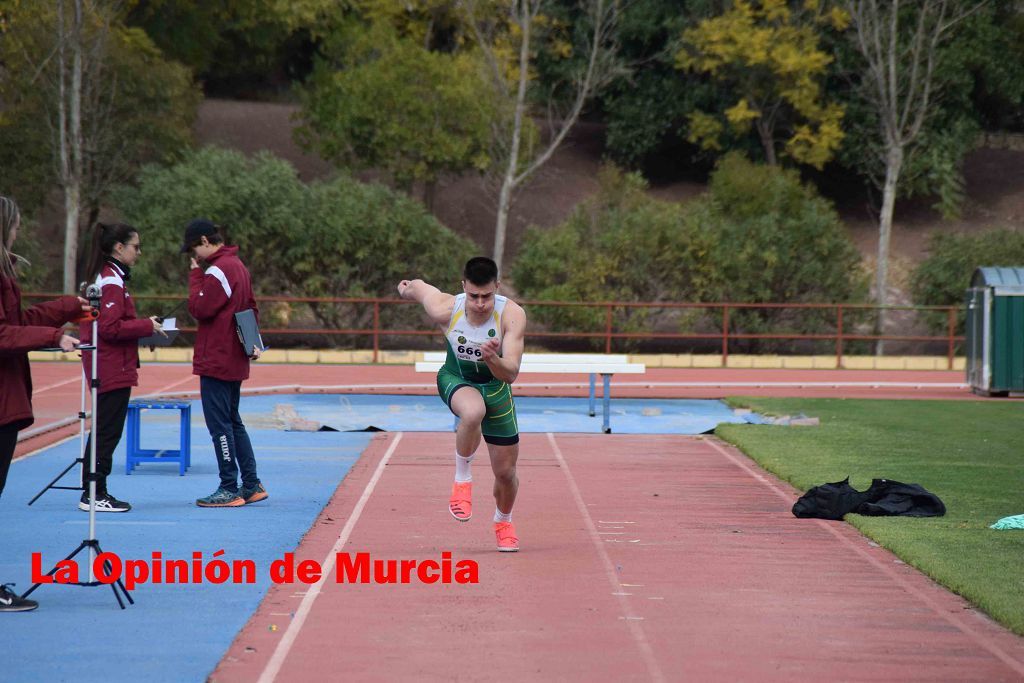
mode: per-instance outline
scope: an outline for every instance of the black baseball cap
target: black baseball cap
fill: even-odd
[[[209,237],[218,233],[218,226],[208,219],[204,218],[196,218],[189,222],[185,229],[184,238],[184,242],[181,249],[181,253],[188,253],[197,242],[204,236]]]

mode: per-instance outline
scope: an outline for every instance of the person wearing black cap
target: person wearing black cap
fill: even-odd
[[[200,376],[201,401],[205,420],[212,438],[219,469],[220,483],[215,492],[196,501],[199,507],[236,507],[266,499],[268,495],[258,477],[255,458],[250,440],[239,412],[241,382],[249,377],[250,360],[238,339],[234,313],[248,309],[257,312],[249,271],[238,257],[238,247],[225,245],[221,227],[204,218],[197,218],[186,226],[182,251],[191,255],[190,286],[188,310],[198,323],[193,359],[193,374]],[[258,348],[251,359],[260,356]]]

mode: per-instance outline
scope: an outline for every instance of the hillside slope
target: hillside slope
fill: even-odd
[[[965,169],[967,202],[961,218],[945,221],[923,199],[898,203],[892,243],[896,290],[903,290],[903,275],[926,255],[927,236],[934,231],[968,232],[998,227],[1024,229],[1024,150],[980,148],[968,156]],[[596,174],[602,160],[601,130],[583,124],[535,178],[519,194],[510,220],[508,254],[514,258],[527,225],[552,226],[563,220],[579,202],[597,190]],[[304,181],[324,177],[332,172],[331,165],[299,149],[290,136],[296,107],[289,105],[207,99],[201,107],[195,130],[199,144],[213,144],[252,153],[264,148],[294,163]],[[466,177],[442,181],[437,190],[434,212],[443,223],[477,242],[485,253],[490,251],[493,243],[495,192],[476,177]],[[852,196],[833,197],[851,236],[870,266],[874,261],[877,247],[877,228],[867,193],[857,189]],[[700,194],[704,188],[699,183],[679,182],[652,188],[652,194],[664,199],[683,200]]]

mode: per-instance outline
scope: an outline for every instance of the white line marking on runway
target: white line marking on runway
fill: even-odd
[[[933,599],[898,573],[893,567],[882,562],[863,547],[851,540],[823,520],[813,520],[847,546],[852,548],[861,556],[884,573],[896,584],[919,599],[938,615],[1006,664],[1017,673],[1024,676],[1024,663],[1017,660],[991,639],[975,630],[965,621],[950,613]],[[774,482],[763,475],[741,459],[730,453],[715,441],[710,439],[705,441],[727,459],[767,486],[790,505],[793,501],[793,497]]]
[[[613,564],[601,542],[598,532],[567,463],[556,442],[553,433],[548,432],[547,436],[557,460],[568,481],[571,492],[581,515],[613,589],[613,594],[618,592],[619,584]],[[666,681],[641,625],[636,623],[644,618],[631,615],[628,601],[620,594],[618,598],[622,611],[627,615],[618,617],[627,621],[631,633],[645,662],[651,681]],[[609,542],[613,539],[602,539]]]
[[[259,683],[270,683],[275,680],[309,613],[327,577],[333,574],[336,561],[336,555],[346,543],[366,504],[392,455],[404,435],[399,431],[380,461],[334,545],[321,565],[323,569],[320,579],[308,589],[287,629],[283,635],[261,675],[258,679]]]

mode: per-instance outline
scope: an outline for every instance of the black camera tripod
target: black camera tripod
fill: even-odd
[[[90,390],[92,411],[91,416],[91,441],[89,460],[89,473],[86,478],[88,482],[89,506],[89,521],[88,538],[82,541],[62,562],[70,561],[83,550],[89,548],[89,560],[88,581],[78,582],[74,585],[91,586],[109,585],[94,579],[94,559],[103,552],[96,537],[95,529],[96,467],[96,454],[97,396],[100,383],[98,376],[98,314],[92,318],[92,345],[79,345],[79,350],[92,352]],[[122,610],[126,608],[124,598],[131,604],[135,604],[120,578],[109,584]],[[99,311],[101,295],[101,288],[97,285],[90,285],[86,291],[86,296],[93,311]],[[85,376],[83,372],[83,396],[80,416],[82,448],[85,440]],[[49,488],[72,488],[51,486],[77,463],[84,462],[83,458],[78,458],[33,499],[32,503]],[[43,583],[36,583],[21,596],[26,597],[36,590]],[[59,561],[45,576],[53,576],[61,565]],[[105,565],[105,571],[109,573],[112,569],[108,561]],[[72,490],[83,490],[81,486]]]

